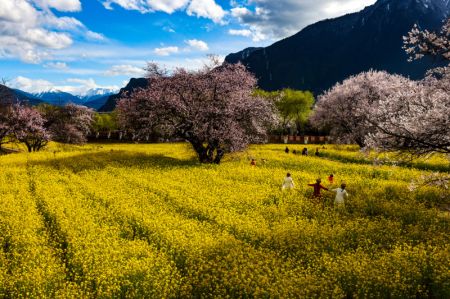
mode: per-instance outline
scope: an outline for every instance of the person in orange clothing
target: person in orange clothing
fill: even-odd
[[[308,186],[314,187],[313,199],[314,198],[321,198],[321,191],[322,189],[328,191],[329,191],[329,189],[321,185],[321,180],[322,179],[318,178],[315,184],[308,184]]]
[[[328,182],[331,184],[335,183],[334,182],[334,175],[332,174],[330,174],[328,178]]]

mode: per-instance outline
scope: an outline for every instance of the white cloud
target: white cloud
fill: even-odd
[[[221,23],[226,13],[214,0],[192,0],[189,5],[187,9],[187,14],[191,16],[193,15],[199,17],[201,17],[213,20],[213,22],[217,23]]]
[[[113,8],[112,4],[118,5],[127,10],[136,10],[142,13],[148,13],[157,11],[161,11],[170,14],[177,10],[184,8],[188,4],[189,0],[107,0],[102,2],[105,8],[112,10]]]
[[[244,7],[236,7],[231,9],[231,14],[232,16],[237,18],[242,17],[249,16],[247,15],[252,15],[252,13],[248,8]]]
[[[42,91],[49,90],[55,86],[50,82],[45,80],[39,79],[35,80],[20,76],[19,76],[14,79],[11,82],[10,86],[27,92],[33,93],[37,93]]]
[[[87,39],[101,39],[101,35],[90,31],[77,19],[70,17],[58,17],[53,13],[51,9],[67,12],[72,12],[81,10],[81,4],[79,0],[0,0],[0,58],[18,58],[27,63],[38,63],[51,57],[55,50],[67,48],[73,44],[73,36],[80,36]]]
[[[23,76],[19,76],[12,80],[10,86],[30,93],[37,93],[52,90],[57,90],[70,93],[74,95],[82,95],[86,94],[89,90],[98,88],[114,90],[115,91],[121,89],[115,85],[104,86],[97,84],[95,80],[91,78],[87,79],[72,78],[68,79],[61,85],[55,84],[49,81],[40,79],[31,79]]]
[[[209,58],[205,56],[193,56],[195,57],[183,58],[178,57],[174,58],[170,57],[166,59],[161,59],[157,61],[157,63],[170,71],[179,68],[184,68],[188,70],[197,70],[202,68],[206,65],[210,64]],[[223,55],[218,57],[219,61],[223,62],[225,58]]]
[[[32,0],[37,4],[42,7],[53,8],[59,11],[66,12],[76,12],[81,11],[81,2],[78,0]]]
[[[168,56],[172,54],[178,53],[179,52],[179,48],[175,46],[171,46],[169,47],[155,48],[154,51],[155,54],[159,56]]]
[[[26,35],[22,36],[23,41],[28,42],[35,45],[50,49],[62,49],[67,47],[71,45],[73,41],[69,35],[65,33],[49,32],[44,29],[40,28],[32,28],[25,30],[24,34]]]
[[[68,65],[66,63],[62,62],[50,62],[43,65],[45,66],[43,67],[48,68],[60,70],[64,70],[68,69]]]
[[[167,32],[171,33],[175,33],[176,31],[172,28],[168,26],[164,26],[162,29]]]
[[[206,18],[211,20],[216,23],[221,23],[226,13],[221,6],[216,3],[215,0],[103,0],[103,4],[106,9],[113,9],[113,4],[117,5],[128,10],[136,10],[142,13],[149,13],[157,11],[161,11],[170,14],[176,11],[186,10],[187,15]]]
[[[106,39],[104,35],[99,33],[98,33],[88,30],[87,32],[86,30],[85,36],[88,40],[99,41],[105,41]]]
[[[0,2],[0,19],[3,23],[5,21],[18,23],[20,22],[31,23],[35,23],[38,15],[37,12],[31,4],[25,1],[20,1],[4,0]]]
[[[101,85],[97,84],[95,80],[91,78],[87,79],[84,79],[73,78],[65,80],[68,83],[73,83],[77,85],[57,85],[54,87],[55,89],[70,93],[74,95],[84,95],[89,91],[93,89],[110,89],[108,90],[116,91],[120,89],[121,88],[115,85]]]
[[[80,94],[87,90],[94,89],[99,87],[95,81],[95,80],[91,78],[88,79],[70,78],[65,81],[68,83],[74,83],[79,85],[73,86],[61,86],[57,87],[57,89],[68,92],[76,94]]]
[[[42,24],[49,27],[59,30],[69,31],[76,30],[79,28],[83,28],[84,26],[80,21],[74,18],[70,17],[56,17],[55,15],[51,14],[39,14],[40,22]]]
[[[190,40],[187,40],[186,42],[190,47],[201,51],[205,51],[209,50],[208,44],[205,42],[200,40],[194,39]]]
[[[184,8],[187,4],[189,0],[149,0],[145,1],[139,1],[142,2],[146,2],[149,7],[150,7],[152,11],[162,11],[167,13],[170,14],[177,10]]]
[[[114,65],[108,70],[104,73],[107,76],[134,76],[139,77],[144,75],[145,73],[145,69],[130,65]]]
[[[249,30],[252,32],[251,36],[254,41],[258,41],[270,39],[278,39],[286,37],[296,33],[306,26],[326,18],[331,18],[340,16],[344,14],[358,11],[369,5],[373,4],[377,0],[279,0],[275,1],[271,0],[246,0],[248,1],[232,2],[237,7],[231,8],[231,15],[244,27],[243,30]]]
[[[252,31],[247,29],[235,30],[237,29],[231,29],[227,32],[231,35],[236,36],[241,36],[248,37],[252,36]]]

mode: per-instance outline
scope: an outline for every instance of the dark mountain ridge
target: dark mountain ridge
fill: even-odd
[[[43,103],[41,100],[35,97],[30,94],[20,90],[14,89],[12,89],[4,85],[0,85],[0,105],[6,105],[18,103],[34,106]]]
[[[248,49],[228,55],[224,61],[232,63],[241,62],[258,78],[259,87],[266,90],[275,90],[289,87],[297,89],[310,90],[316,94],[320,93],[346,78],[350,76],[370,69],[383,70],[393,73],[401,74],[416,79],[421,78],[428,69],[438,64],[434,61],[428,60],[415,61],[411,63],[407,61],[407,56],[402,48],[403,38],[415,23],[423,29],[439,29],[444,19],[449,15],[450,7],[450,0],[380,0],[357,13],[348,14],[338,18],[324,20],[309,26],[292,36],[279,41],[268,47],[253,50],[247,55]]]
[[[57,90],[50,90],[43,92],[33,94],[17,89],[10,88],[4,85],[0,85],[0,92],[2,97],[9,103],[20,103],[33,106],[45,103],[53,105],[60,106],[72,103],[85,106],[96,110],[105,104],[109,97],[109,96],[113,94],[111,90],[104,90],[96,91],[99,93],[94,93],[83,96],[76,96],[69,93]]]
[[[108,100],[106,102],[98,111],[101,112],[109,112],[114,110],[116,106],[117,101],[122,97],[126,96],[126,95],[131,93],[135,90],[141,88],[145,88],[149,86],[149,80],[145,78],[131,78],[128,84],[123,88],[119,91],[119,93],[109,96]]]
[[[73,95],[67,92],[65,92],[58,90],[50,90],[43,92],[34,94],[32,95],[49,104],[57,106],[61,106],[65,105],[69,103],[79,104],[83,104],[79,97]]]
[[[99,110],[107,101],[111,95],[104,95],[106,96],[96,97],[85,102],[84,103],[83,105],[89,108],[91,108],[95,110]]]

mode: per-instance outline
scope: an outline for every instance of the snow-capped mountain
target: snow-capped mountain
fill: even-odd
[[[80,98],[69,93],[60,90],[54,89],[50,89],[45,91],[37,93],[32,94],[34,97],[39,99],[43,101],[44,102],[54,105],[60,106],[65,105],[69,103],[79,104],[83,104]]]
[[[87,102],[93,101],[100,98],[111,95],[118,92],[118,90],[106,88],[94,88],[96,89],[91,89],[84,93],[78,96],[82,101]]]
[[[83,105],[90,102],[97,101],[97,102],[104,98],[104,102],[106,102],[108,96],[115,93],[117,91],[113,89],[97,88],[91,89],[80,95],[76,95],[53,88],[48,90],[37,93],[32,94],[33,97],[39,99],[44,102],[54,105],[60,106],[65,105],[69,103],[75,103],[73,104]],[[103,102],[100,106],[104,104]]]

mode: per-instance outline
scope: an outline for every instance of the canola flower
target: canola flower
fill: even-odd
[[[360,160],[360,154],[352,147],[327,146],[324,157],[304,157],[284,154],[282,145],[252,146],[248,152],[228,156],[221,165],[199,165],[186,144],[133,145],[129,144],[92,144],[81,147],[52,144],[47,151],[33,154],[22,153],[0,157],[3,171],[0,175],[0,225],[2,229],[0,259],[0,297],[83,298],[211,298],[269,297],[282,298],[305,297],[450,297],[450,276],[449,215],[438,208],[443,203],[442,190],[432,187],[424,187],[411,192],[408,187],[412,179],[429,172],[425,170],[401,166],[374,166]],[[336,185],[345,180],[352,195],[347,201],[345,209],[334,209],[332,193],[325,193],[325,208],[310,199],[311,190],[306,186],[318,177],[324,178],[334,172]],[[286,192],[280,192],[280,181],[288,170],[296,179],[296,189]],[[255,167],[249,167],[247,156],[268,161]],[[440,158],[434,157],[431,163],[440,167]]]

